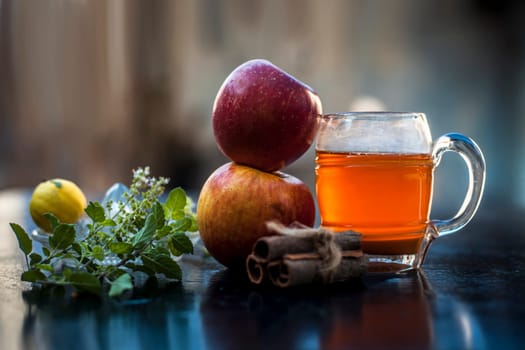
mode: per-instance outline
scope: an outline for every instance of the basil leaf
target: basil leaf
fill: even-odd
[[[171,190],[164,206],[171,212],[177,211],[184,210],[186,203],[187,199],[185,191],[180,187],[174,188],[176,189]]]
[[[92,254],[94,258],[100,261],[104,260],[105,255],[104,254],[104,250],[101,246],[97,245],[98,246],[94,246],[92,250]]]
[[[73,244],[75,240],[75,230],[74,225],[61,223],[53,229],[53,234],[50,236],[49,241],[50,247],[54,249],[62,250],[67,248]]]
[[[179,256],[185,253],[189,253],[193,254],[193,245],[191,241],[185,234],[181,233],[177,233],[169,237],[168,244],[170,250],[175,256]]]
[[[81,244],[75,242],[75,243],[72,244],[72,249],[76,252],[78,256],[82,256],[83,254],[83,248]]]
[[[41,271],[37,270],[27,270],[29,271],[24,271],[21,276],[21,280],[23,281],[30,282],[44,281],[47,279],[46,277]]]
[[[164,226],[164,227],[156,231],[156,234],[155,239],[159,240],[167,236],[173,232],[171,227],[168,225],[169,226]]]
[[[153,239],[155,233],[157,229],[161,229],[164,225],[164,221],[165,219],[163,210],[161,204],[157,201],[153,207],[151,212],[147,217],[143,227],[139,232],[135,235],[133,243],[134,246],[139,246]]]
[[[47,247],[42,247],[42,250],[44,254],[46,257],[50,256],[51,252],[50,251]]]
[[[130,275],[126,273],[120,276],[111,283],[111,286],[109,292],[109,296],[111,297],[115,297],[123,294],[125,291],[130,290],[133,288],[132,280]]]
[[[19,225],[15,223],[10,223],[10,226],[17,238],[19,247],[25,255],[29,255],[31,253],[32,249],[32,241],[29,236],[27,232]]]
[[[143,253],[141,256],[144,266],[152,270],[157,273],[164,274],[168,278],[176,279],[180,280],[182,276],[182,272],[179,265],[172,259],[169,255],[165,254]]]
[[[161,229],[165,224],[165,217],[163,208],[161,203],[157,201],[156,200],[155,204],[152,209],[153,218],[156,230],[157,229]]]
[[[60,223],[59,219],[53,214],[51,213],[44,213],[43,216],[50,222],[51,226],[51,232],[53,232],[53,231]]]
[[[47,271],[53,273],[54,271],[53,267],[49,264],[36,264],[34,267],[42,271]]]
[[[146,273],[149,276],[153,276],[155,273],[156,272],[152,270],[141,264],[137,264],[129,262],[124,265],[124,266],[134,271],[138,271]]]
[[[85,210],[86,214],[93,220],[93,222],[99,223],[104,221],[106,219],[105,215],[105,211],[103,207],[100,203],[96,202],[89,202],[89,203]]]
[[[190,218],[186,217],[176,220],[171,224],[169,225],[172,227],[173,231],[180,231],[184,232],[189,230],[190,229],[192,225],[192,221]]]
[[[87,272],[79,271],[74,271],[67,275],[66,276],[66,281],[71,283],[75,288],[96,294],[100,294],[101,290],[101,284],[97,277]]]
[[[117,224],[114,220],[110,219],[106,219],[99,223],[103,226],[110,227],[116,226]]]
[[[129,243],[123,242],[113,242],[109,244],[109,249],[114,253],[118,255],[130,253],[133,249],[133,245]]]
[[[30,265],[32,266],[42,261],[42,256],[39,254],[34,252],[29,255],[30,261]]]

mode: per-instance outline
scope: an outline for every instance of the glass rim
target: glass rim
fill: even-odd
[[[421,118],[426,119],[425,113],[421,112],[394,111],[393,111],[359,111],[355,112],[342,112],[326,113],[320,116],[323,119],[373,119],[379,120],[396,119],[408,119]]]

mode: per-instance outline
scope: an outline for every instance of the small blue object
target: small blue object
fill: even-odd
[[[124,200],[124,199],[123,195],[129,191],[128,187],[121,183],[115,183],[108,189],[102,201],[102,205],[110,201],[115,202],[119,202]]]

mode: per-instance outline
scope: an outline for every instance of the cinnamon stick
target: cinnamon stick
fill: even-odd
[[[292,235],[266,236],[259,239],[255,244],[253,248],[253,254],[264,261],[270,261],[281,257],[286,254],[292,254],[312,252],[316,251],[316,238],[314,234],[296,236]],[[333,240],[337,247],[342,251],[361,250],[361,235],[352,231],[343,231],[345,232],[333,233]]]
[[[348,280],[361,275],[366,271],[366,260],[361,249],[361,234],[351,231],[335,233],[322,228],[315,229],[302,226],[298,227],[287,227],[277,222],[266,222],[268,230],[279,234],[275,236],[266,236],[261,238],[254,244],[252,252],[246,259],[246,267],[249,279],[256,284],[260,284],[268,280],[278,287],[288,287],[296,285],[312,283],[330,283]]]
[[[281,259],[269,262],[267,268],[270,281],[275,285],[284,288],[303,284],[320,283],[332,283],[346,281],[361,276],[366,270],[366,262],[362,254],[358,257],[348,256],[343,258],[335,269],[328,274],[324,274],[322,268],[322,259],[302,259],[298,258],[293,255],[286,255]]]
[[[264,261],[253,254],[250,254],[247,258],[246,262],[246,266],[248,277],[252,283],[257,284],[262,284],[266,276],[265,272],[266,266],[266,261]]]
[[[299,253],[295,254],[287,254],[283,255],[282,259],[277,259],[271,262],[261,258],[254,254],[250,254],[247,258],[246,263],[246,267],[249,280],[255,284],[262,284],[268,277],[272,283],[283,287],[303,283],[305,283],[300,281],[309,280],[313,281],[316,278],[322,263],[320,254],[316,253]],[[341,251],[342,261],[346,265],[341,267],[339,272],[335,274],[338,280],[350,278],[354,277],[354,274],[359,274],[359,271],[347,271],[345,267],[348,263],[346,260],[350,258],[357,259],[362,259],[365,254],[361,250]],[[287,275],[290,270],[293,275],[292,282]],[[291,268],[288,266],[288,272],[284,270],[287,264],[291,264]],[[285,265],[282,270],[280,267],[283,264]]]

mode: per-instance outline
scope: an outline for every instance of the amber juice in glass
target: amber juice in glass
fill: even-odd
[[[429,218],[433,178],[433,159],[431,154],[362,153],[316,151],[316,188],[322,221],[321,225],[334,231],[354,230],[363,234],[362,243],[364,252],[371,254],[416,254],[424,235]]]
[[[438,237],[458,231],[472,219],[480,203],[485,181],[485,162],[482,152],[473,140],[460,133],[448,133],[433,141],[425,114],[416,112],[345,112],[322,115],[319,119],[320,124],[316,142],[316,192],[321,221],[321,226],[337,232],[351,230],[361,233],[362,248],[367,257],[368,271],[379,272],[405,271],[421,267],[431,242]],[[446,220],[429,218],[433,188],[433,174],[444,152],[453,152],[461,156],[467,165],[469,180],[464,201],[455,216]]]

